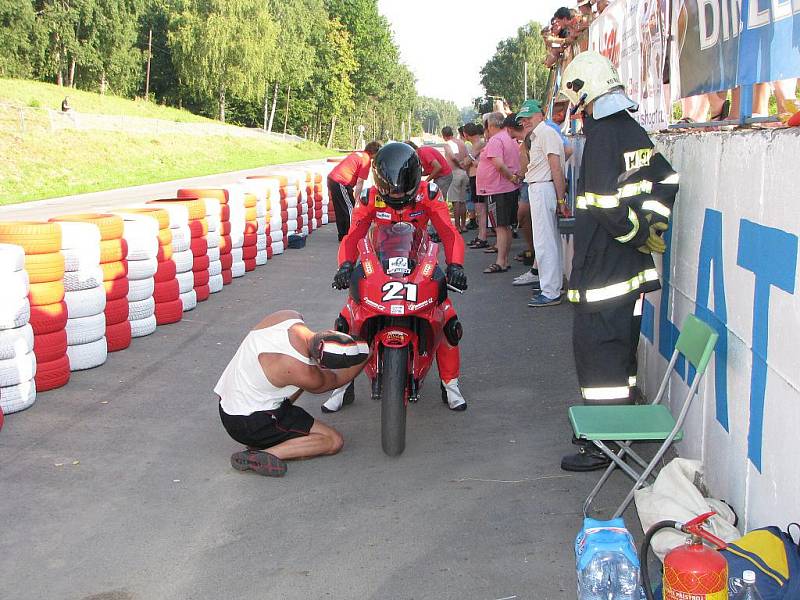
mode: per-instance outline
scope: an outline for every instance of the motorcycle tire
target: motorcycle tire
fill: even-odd
[[[408,362],[408,347],[401,348],[383,348],[383,355],[381,410],[381,434],[383,451],[389,456],[397,456],[403,453],[405,446],[406,418],[405,392],[408,376],[407,368]]]

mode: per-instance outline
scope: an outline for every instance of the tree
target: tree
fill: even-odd
[[[168,37],[177,74],[184,86],[201,101],[217,103],[219,120],[225,121],[226,95],[233,94],[240,98],[254,100],[260,97],[263,89],[265,73],[275,73],[275,47],[278,36],[278,29],[266,5],[261,0],[182,0],[180,8],[172,19]]]
[[[77,56],[80,52],[80,35],[82,19],[90,0],[34,0],[34,9],[37,16],[34,28],[35,66],[36,71],[41,78],[48,79],[53,78],[57,84],[62,85],[66,78],[72,86]]]
[[[354,87],[350,77],[356,70],[358,66],[348,32],[338,19],[331,19],[327,25],[326,43],[322,53],[322,64],[327,66],[321,78],[325,93],[322,99],[330,117],[330,131],[326,145],[330,148],[333,143],[337,119],[345,112],[353,109]]]
[[[549,71],[542,63],[546,55],[546,50],[540,33],[541,25],[531,22],[518,29],[516,36],[504,40],[499,43],[495,53],[481,69],[481,83],[488,95],[505,97],[513,108],[518,107],[524,99],[525,90],[524,81],[524,64],[528,63],[528,97],[541,97],[545,92]]]
[[[459,109],[453,102],[439,99],[421,96],[417,98],[417,102],[414,111],[417,121],[421,122],[423,131],[429,134],[439,135],[441,130],[445,126],[449,126],[455,129],[459,126],[461,122]]]
[[[35,17],[32,4],[28,1],[8,0],[0,0],[0,77],[26,77],[30,75],[32,67],[31,61],[32,39]]]

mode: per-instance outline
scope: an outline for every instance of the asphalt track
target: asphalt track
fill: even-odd
[[[239,448],[222,430],[212,387],[247,330],[267,313],[288,307],[301,311],[312,328],[330,327],[345,297],[330,288],[337,243],[333,225],[314,232],[304,250],[290,250],[225,288],[175,324],[158,328],[152,336],[135,340],[129,349],[111,355],[103,367],[73,374],[68,387],[40,394],[33,408],[7,417],[0,439],[0,598],[10,600],[51,600],[396,599],[575,599],[573,539],[581,524],[581,503],[599,474],[568,474],[559,469],[560,456],[572,450],[566,408],[578,398],[572,355],[570,306],[527,309],[528,290],[509,285],[522,266],[504,274],[481,274],[493,257],[473,249],[467,254],[468,293],[454,300],[464,325],[461,387],[470,404],[466,413],[453,413],[440,401],[435,372],[425,381],[420,402],[409,409],[407,449],[398,459],[381,452],[379,405],[370,400],[366,378],[358,378],[356,403],[333,415],[321,415],[322,396],[303,395],[298,404],[343,432],[346,447],[336,456],[291,463],[286,478],[274,479],[232,470],[228,456]],[[625,479],[616,473],[596,504],[606,516],[624,494]],[[64,205],[54,202],[0,210],[0,218],[39,217]],[[108,193],[94,205],[106,205],[128,194]],[[631,508],[626,515],[630,528],[638,527]],[[69,203],[73,212],[80,208],[80,198]]]

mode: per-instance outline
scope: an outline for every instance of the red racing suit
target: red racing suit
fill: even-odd
[[[453,263],[463,265],[465,249],[463,238],[452,223],[448,208],[436,183],[421,182],[414,202],[399,210],[391,207],[378,196],[376,187],[370,188],[367,197],[358,201],[352,213],[350,230],[340,243],[338,254],[338,265],[347,262],[355,263],[358,257],[358,242],[366,236],[373,222],[386,223],[407,222],[413,224],[418,230],[426,231],[429,220],[442,240],[447,264]],[[457,346],[451,346],[444,337],[437,351],[437,364],[441,380],[447,383],[459,376],[460,364],[460,353]],[[445,312],[445,322],[457,316],[451,301],[447,298],[442,306]]]

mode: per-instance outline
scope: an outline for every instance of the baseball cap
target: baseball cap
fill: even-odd
[[[542,113],[543,111],[540,102],[534,99],[529,99],[524,102],[521,107],[516,116],[518,118],[525,118],[530,117],[537,113]]]

